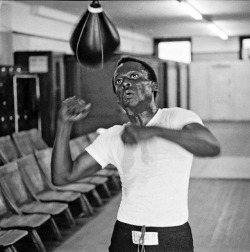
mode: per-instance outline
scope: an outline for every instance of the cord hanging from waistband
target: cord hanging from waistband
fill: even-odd
[[[141,252],[145,252],[144,243],[144,239],[146,231],[146,226],[144,226],[146,225],[142,226],[141,232],[141,236],[139,240],[138,246],[138,250],[136,251]],[[140,244],[142,246],[141,251],[139,251],[140,247]]]

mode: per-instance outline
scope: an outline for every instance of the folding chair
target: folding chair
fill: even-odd
[[[55,220],[58,215],[64,215],[68,223],[69,227],[72,227],[75,223],[75,222],[68,207],[68,204],[55,202],[47,203],[42,202],[33,194],[32,189],[24,178],[22,178],[17,166],[17,162],[12,162],[0,167],[0,183],[2,188],[8,197],[13,201],[16,206],[22,213],[27,214],[47,214],[51,215],[53,224],[53,228],[55,236],[59,241],[62,238],[59,230],[56,224]]]
[[[3,154],[6,161],[9,162],[13,161],[21,157],[21,153],[18,150],[16,146],[9,135],[5,136],[1,136],[0,139],[0,149],[2,154]]]
[[[28,235],[28,232],[24,230],[10,229],[12,230],[0,230],[0,250],[6,252],[16,252],[15,246],[17,242],[21,241],[22,239]]]
[[[48,215],[34,214],[28,215],[24,215],[18,210],[10,199],[8,199],[7,195],[4,195],[4,191],[0,190],[0,228],[3,230],[10,230],[15,229],[22,230],[26,230],[31,238],[38,252],[46,252],[45,246],[44,245],[37,231],[37,229],[51,220],[50,216]]]
[[[40,201],[47,202],[59,202],[68,203],[74,201],[78,198],[81,207],[82,213],[91,214],[94,212],[88,201],[85,195],[77,193],[71,192],[73,191],[63,192],[55,190],[53,186],[48,182],[41,172],[39,167],[33,154],[21,158],[17,160],[17,164],[18,168],[21,173],[22,177],[25,178],[25,182],[29,187],[32,192]]]

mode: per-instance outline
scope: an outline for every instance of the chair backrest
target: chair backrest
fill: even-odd
[[[85,151],[85,148],[81,141],[81,140],[78,136],[77,138],[71,139],[69,143],[70,145],[70,149],[72,160],[75,160],[79,154],[80,154]]]
[[[0,166],[4,165],[4,164],[8,163],[7,157],[3,154],[5,153],[2,153],[1,149],[0,151]]]
[[[17,160],[17,165],[19,170],[21,174],[24,179],[24,181],[28,184],[29,188],[32,188],[32,192],[35,194],[45,191],[48,188],[44,180],[43,175],[41,172],[39,167],[33,154],[31,154]]]
[[[21,132],[16,132],[12,133],[12,136],[15,143],[19,152],[20,152],[22,156],[28,155],[33,153],[34,149],[35,150],[30,138],[27,131],[19,131]]]
[[[87,136],[88,135],[84,135],[77,137],[78,140],[77,141],[81,144],[82,148],[84,148],[85,149],[88,145],[89,147],[90,142]]]
[[[7,160],[9,162],[13,161],[19,158],[21,155],[15,144],[12,140],[9,134],[5,136],[1,136],[0,139],[0,149],[2,153]]]
[[[95,131],[95,132],[88,133],[86,136],[88,139],[90,144],[94,142],[93,141],[97,138],[99,134]]]
[[[3,217],[12,215],[13,213],[21,215],[22,214],[21,212],[12,201],[13,200],[7,199],[6,195],[1,188],[0,193],[0,220]]]
[[[8,212],[7,204],[6,200],[3,195],[1,189],[0,191],[0,217],[5,216]]]
[[[51,162],[52,152],[52,148],[48,148],[43,150],[37,151],[36,150],[35,155],[37,159],[37,161],[39,165],[42,170],[42,171],[50,182],[51,180]]]
[[[42,138],[41,134],[39,130],[35,128],[28,130],[27,132],[28,136],[29,136],[34,148],[37,150],[40,150],[48,148],[48,146]]]
[[[22,205],[23,203],[31,201],[32,199],[29,193],[26,188],[20,173],[18,169],[17,164],[16,162],[11,162],[0,167],[0,182],[2,190],[3,190],[8,197],[8,199],[10,199],[18,206]]]

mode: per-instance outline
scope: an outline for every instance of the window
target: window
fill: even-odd
[[[190,63],[191,61],[191,43],[190,39],[174,40],[155,39],[155,48],[156,56],[157,56],[161,59],[175,61],[179,62]]]

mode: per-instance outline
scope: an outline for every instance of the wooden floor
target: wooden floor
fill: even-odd
[[[250,180],[228,179],[192,179],[190,183],[189,200],[190,222],[193,232],[195,251],[206,252],[250,252],[250,246]]]
[[[222,153],[219,157],[204,159],[195,158],[192,169],[189,192],[189,205],[190,223],[193,232],[195,252],[250,252],[250,123],[207,123],[206,125],[217,137],[220,141],[222,146]],[[112,231],[120,201],[121,194],[118,194],[111,200],[101,208],[96,210],[95,216],[90,219],[79,219],[78,224],[73,232],[65,232],[63,242],[57,243],[55,241],[46,244],[49,252],[107,252]]]

